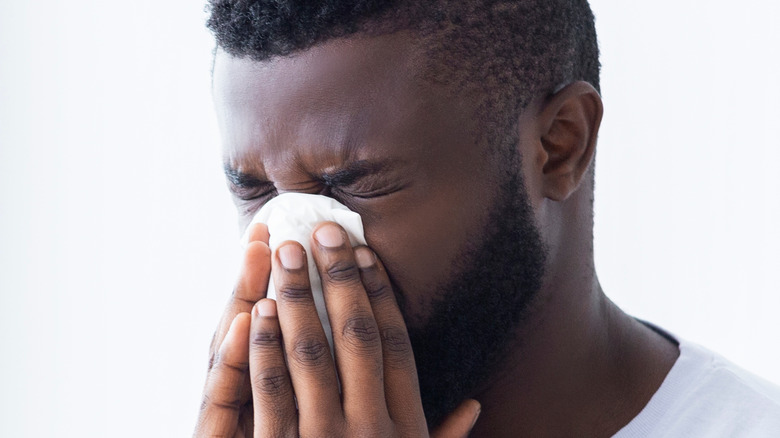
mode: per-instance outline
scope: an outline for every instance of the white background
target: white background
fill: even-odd
[[[161,437],[190,435],[196,416],[211,334],[230,290],[238,259],[236,222],[221,173],[218,135],[210,101],[209,76],[212,39],[203,26],[205,15],[199,1],[69,2],[46,0],[35,2],[3,2],[0,6],[0,376],[0,436]],[[593,0],[602,49],[605,114],[597,161],[596,245],[598,273],[607,293],[626,310],[718,351],[771,380],[780,381],[779,319],[780,215],[780,143],[777,131],[780,118],[779,3],[773,0],[719,1],[671,0],[648,2]]]

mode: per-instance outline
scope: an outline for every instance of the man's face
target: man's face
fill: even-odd
[[[214,73],[215,102],[224,142],[224,160],[239,185],[231,184],[243,229],[261,206],[275,194],[290,191],[327,194],[362,215],[366,239],[386,267],[399,299],[414,345],[426,413],[449,409],[453,401],[473,391],[480,382],[469,382],[469,377],[484,373],[497,342],[504,343],[539,284],[544,256],[522,188],[519,171],[486,151],[472,100],[423,80],[424,61],[409,35],[401,34],[327,42],[298,55],[259,63],[218,52]],[[443,396],[449,383],[436,379],[452,368],[459,368],[462,375],[450,374],[446,380],[467,382],[455,393]],[[462,354],[473,356],[471,369],[451,359]],[[436,344],[425,343],[426,336],[435,333]],[[445,358],[440,353],[442,344],[450,344]]]
[[[269,197],[241,200],[265,194],[274,187],[280,193],[290,191],[325,194],[338,200],[363,217],[367,243],[377,252],[403,296],[409,314],[419,323],[425,318],[421,311],[432,299],[431,292],[450,279],[452,263],[467,243],[480,236],[498,191],[496,162],[477,144],[478,125],[470,108],[415,77],[423,68],[415,62],[415,47],[401,34],[369,39],[330,42],[293,57],[262,63],[236,59],[222,53],[217,56],[214,74],[214,96],[224,144],[224,160],[229,167],[270,185],[248,188],[233,187],[242,228]]]

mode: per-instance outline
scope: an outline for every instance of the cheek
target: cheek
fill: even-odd
[[[408,323],[417,325],[424,321],[429,304],[436,298],[441,286],[449,282],[458,269],[460,255],[465,248],[466,242],[474,240],[474,234],[481,235],[489,209],[488,205],[492,197],[485,190],[468,193],[453,187],[446,191],[438,191],[437,196],[422,200],[407,208],[398,208],[393,213],[365,222],[366,236],[369,245],[376,251],[405,300],[405,314],[411,319]]]

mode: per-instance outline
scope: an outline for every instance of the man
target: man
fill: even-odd
[[[293,241],[270,253],[266,228],[252,227],[242,273],[212,345],[213,354],[196,436],[426,436],[429,430],[437,436],[542,437],[677,436],[771,436],[780,433],[780,394],[711,354],[621,312],[601,291],[593,263],[593,160],[603,108],[599,92],[599,64],[593,16],[586,0],[450,1],[342,1],[320,2],[213,0],[209,24],[218,42],[214,68],[214,97],[224,141],[224,162],[243,228],[263,204],[277,194],[288,192],[318,193],[335,198],[362,216],[369,247],[351,248],[337,224],[322,223],[312,235],[312,252],[320,273],[334,337],[335,361],[331,356],[309,290],[303,249]],[[279,290],[278,302],[263,298],[270,274]]]

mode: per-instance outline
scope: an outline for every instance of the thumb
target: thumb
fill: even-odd
[[[451,413],[443,421],[431,434],[431,438],[466,438],[474,426],[481,411],[481,404],[477,401],[472,399],[468,399],[463,402]]]

